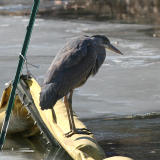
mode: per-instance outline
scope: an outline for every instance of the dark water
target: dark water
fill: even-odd
[[[131,24],[123,24],[116,22],[101,22],[68,20],[42,19],[37,19],[34,28],[28,52],[28,61],[33,64],[40,65],[38,69],[31,66],[29,68],[32,73],[37,79],[41,83],[43,79],[44,75],[52,60],[56,54],[70,38],[85,34],[89,35],[96,34],[105,34],[110,38],[112,43],[124,53],[124,56],[117,55],[108,51],[106,60],[99,72],[95,77],[90,78],[84,86],[76,90],[73,99],[73,108],[85,124],[90,128],[105,151],[107,155],[125,155],[137,159],[145,160],[148,159],[152,160],[159,159],[160,153],[159,126],[160,118],[159,114],[160,110],[160,78],[159,74],[160,62],[160,39],[153,35],[159,31],[160,26]],[[26,17],[20,17],[0,16],[0,72],[1,76],[0,85],[0,94],[2,93],[5,83],[13,79],[16,69],[18,61],[18,56],[21,50],[27,24],[29,19]],[[42,159],[47,156],[48,152],[42,144],[38,145],[40,138],[35,141],[17,137],[8,138],[4,152],[0,153],[2,160],[9,159],[21,160],[34,159]],[[54,159],[55,154],[58,158],[57,147],[52,153],[51,157]],[[65,153],[60,159],[69,159]],[[23,71],[25,74],[25,66]]]

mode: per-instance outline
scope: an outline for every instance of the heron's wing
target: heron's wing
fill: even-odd
[[[87,48],[88,46],[91,42],[92,41],[88,38],[84,38],[86,39],[79,39],[69,42],[60,52],[55,58],[54,62],[53,60],[53,65],[58,65],[61,69],[64,68],[68,68],[72,67],[77,64],[86,56],[87,56]]]
[[[58,54],[53,61],[51,65],[48,70],[44,83],[45,84],[55,81],[59,82],[61,81],[65,81],[64,78],[65,73],[68,73],[68,71],[72,72],[72,74],[79,74],[77,73],[80,72],[84,72],[80,69],[78,69],[77,68],[76,73],[70,70],[74,70],[76,67],[80,67],[84,60],[88,55],[92,51],[88,51],[89,45],[91,45],[92,41],[88,38],[84,37],[86,38],[79,38],[68,43]],[[86,70],[88,69],[86,68],[82,68]],[[82,74],[80,73],[79,73],[80,76]]]

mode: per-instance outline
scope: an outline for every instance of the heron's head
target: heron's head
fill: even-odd
[[[95,38],[96,42],[97,44],[98,42],[98,45],[102,46],[110,50],[111,50],[116,53],[123,55],[124,54],[120,51],[110,43],[110,41],[106,36],[102,35],[93,35],[95,36],[91,36]]]

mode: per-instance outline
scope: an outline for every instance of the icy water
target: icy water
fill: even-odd
[[[108,156],[113,155],[125,155],[136,159],[144,160],[148,159],[152,160],[159,159],[160,153],[160,141],[159,137],[160,119],[160,70],[160,39],[152,36],[155,32],[160,30],[160,26],[131,24],[124,24],[109,22],[100,22],[73,20],[37,19],[35,25],[27,54],[28,62],[39,66],[39,68],[29,67],[30,70],[41,84],[45,73],[55,55],[64,45],[68,40],[75,36],[84,35],[103,34],[108,36],[113,44],[123,52],[123,56],[107,51],[107,56],[105,62],[98,73],[95,77],[91,77],[85,85],[74,92],[73,103],[73,108],[82,120],[93,132]],[[18,61],[18,56],[21,50],[28,21],[28,17],[18,17],[0,16],[0,72],[1,76],[0,81],[0,95],[5,87],[5,83],[13,79],[16,69]],[[32,159],[36,160],[43,159],[44,155],[47,151],[41,148],[30,140],[26,140],[23,138],[12,138],[7,138],[7,141],[4,152],[0,153],[0,159],[4,160],[6,159],[23,160]],[[52,159],[58,155],[55,149],[52,153]],[[61,155],[60,159],[69,159],[65,154]],[[23,72],[25,74],[25,65]]]

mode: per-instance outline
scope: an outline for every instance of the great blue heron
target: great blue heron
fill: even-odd
[[[66,136],[70,136],[76,133],[86,133],[86,131],[76,129],[73,117],[72,106],[72,95],[75,88],[79,87],[85,83],[89,76],[94,76],[98,71],[105,59],[106,55],[105,47],[117,53],[122,54],[121,52],[112,45],[107,37],[103,35],[95,35],[93,36],[82,36],[73,40],[68,43],[64,47],[55,58],[52,63],[48,70],[47,75],[45,78],[40,95],[40,105],[42,110],[47,109],[52,109],[56,102],[63,97],[67,112],[71,131],[68,133],[66,133]]]

